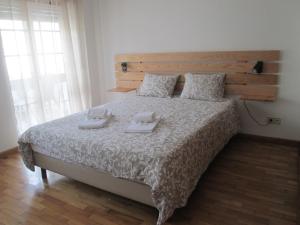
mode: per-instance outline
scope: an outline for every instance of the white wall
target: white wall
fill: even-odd
[[[280,81],[280,88],[279,99],[274,103],[252,102],[248,104],[257,118],[263,121],[266,116],[281,117],[282,125],[271,125],[267,127],[260,127],[250,120],[241,106],[242,126],[242,132],[260,135],[300,140],[300,43],[300,12],[300,1],[296,0],[226,0],[222,1],[218,0],[121,0],[100,0],[98,18],[96,14],[96,26],[100,27],[97,36],[101,36],[101,50],[104,56],[104,64],[105,78],[100,79],[105,82],[106,89],[114,87],[113,62],[114,55],[120,53],[136,53],[159,52],[198,51],[231,50],[259,50],[278,49],[283,51],[282,75]],[[112,97],[107,93],[106,100]]]

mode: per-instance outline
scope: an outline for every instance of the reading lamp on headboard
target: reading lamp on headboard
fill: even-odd
[[[263,71],[263,65],[264,65],[263,61],[257,61],[252,70],[253,73],[256,74],[261,74]]]
[[[121,65],[122,68],[122,72],[125,72],[126,74],[127,70],[127,62],[122,62]]]

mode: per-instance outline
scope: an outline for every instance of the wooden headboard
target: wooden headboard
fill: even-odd
[[[125,92],[136,89],[140,85],[143,80],[145,72],[160,74],[177,74],[182,75],[187,72],[198,73],[212,73],[221,72],[226,74],[226,83],[225,90],[226,94],[237,95],[246,100],[267,101],[272,101],[276,100],[278,87],[277,88],[280,56],[280,51],[274,50],[270,51],[237,51],[215,52],[196,52],[174,53],[161,53],[139,54],[124,54],[116,55],[115,62],[116,87],[110,91]],[[253,74],[252,70],[257,61],[264,61],[264,66],[263,73],[259,74]],[[185,77],[181,76],[176,87],[177,90],[182,89]],[[127,63],[127,72],[122,72],[122,63]]]

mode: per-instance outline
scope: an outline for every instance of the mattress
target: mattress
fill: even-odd
[[[25,164],[29,169],[34,170],[33,150],[48,156],[70,163],[74,163],[93,168],[119,178],[123,178],[133,181],[150,185],[153,202],[159,211],[158,225],[164,223],[173,213],[176,208],[185,206],[188,198],[194,189],[200,177],[217,154],[238,130],[239,126],[239,120],[234,101],[229,99],[219,102],[214,102],[175,98],[162,98],[135,96],[129,96],[121,101],[108,103],[99,107],[109,109],[114,115],[108,126],[104,128],[95,130],[84,130],[78,129],[78,125],[86,116],[86,112],[77,113],[67,117],[32,127],[19,137],[19,146]],[[124,133],[134,114],[142,111],[153,111],[162,118],[153,133]],[[34,150],[31,146],[35,146]]]

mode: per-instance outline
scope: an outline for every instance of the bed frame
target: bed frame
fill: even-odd
[[[217,72],[226,73],[226,93],[240,96],[243,100],[268,101],[272,101],[276,100],[277,94],[278,75],[279,69],[280,51],[236,51],[232,52],[198,52],[176,53],[127,54],[117,55],[115,59],[116,81],[117,87],[110,91],[127,92],[136,89],[141,83],[144,77],[145,72],[161,74],[177,74],[182,75],[187,72],[211,74]],[[117,178],[92,168],[83,167],[79,165],[66,163],[62,161],[34,152],[35,164],[42,168],[42,178],[47,179],[46,169],[110,192],[145,204],[150,206],[154,206],[151,196],[151,191],[149,186],[123,179]],[[263,73],[259,74],[253,74],[252,69],[257,61],[264,61],[264,66]],[[184,77],[181,76],[176,87],[177,90],[181,90],[184,83]]]
[[[114,177],[109,174],[101,172],[95,169],[75,164],[67,163],[61,160],[56,159],[39,153],[38,152],[34,152],[35,165],[41,168],[41,172],[43,180],[47,179],[47,174],[46,170],[52,171],[62,175],[79,181],[101,189],[110,192],[142,203],[150,206],[154,206],[151,195],[151,190],[149,186],[141,183],[134,182],[127,180],[119,178]]]

